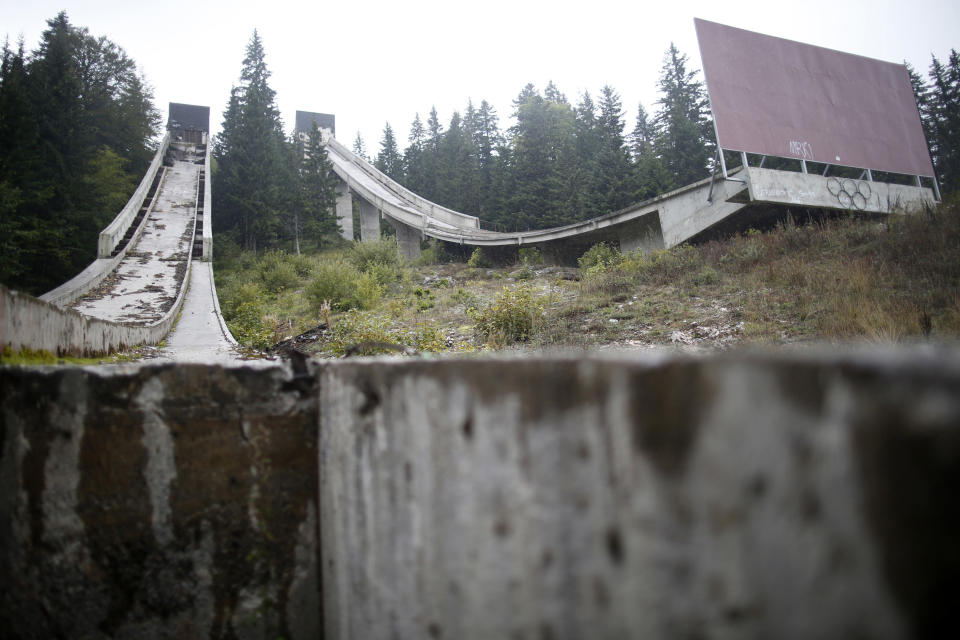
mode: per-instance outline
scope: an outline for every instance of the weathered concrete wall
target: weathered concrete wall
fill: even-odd
[[[952,627],[953,607],[960,599],[960,509],[955,498],[960,479],[960,369],[954,359],[766,357],[668,361],[657,364],[570,359],[337,365],[325,368],[321,380],[320,494],[326,633],[328,638],[935,638],[937,629]]]
[[[157,173],[160,169],[170,141],[168,132],[162,140],[149,167],[137,189],[124,207],[105,229],[101,231],[98,241],[98,258],[108,258],[136,216],[142,204]]]
[[[652,253],[653,251],[665,249],[659,215],[654,213],[618,227],[620,250],[624,253],[639,251],[644,254]]]
[[[139,344],[157,344],[168,334],[182,306],[186,288],[181,281],[177,298],[171,308],[162,319],[150,325],[139,325],[114,322],[83,315],[72,309],[63,309],[50,303],[20,292],[10,290],[0,284],[0,348],[9,347],[15,351],[25,348],[62,355],[101,355],[129,346]]]
[[[747,171],[750,196],[755,201],[837,209],[846,209],[876,213],[905,213],[921,210],[925,206],[933,206],[935,202],[933,191],[928,188],[817,175],[749,167]]]
[[[141,366],[107,369],[0,367],[0,637],[451,638],[942,638],[960,598],[960,505],[960,353],[901,350],[877,355],[755,355],[617,360],[577,357],[433,361],[379,360],[309,364],[299,377],[280,367]]]
[[[317,436],[315,377],[295,378],[281,368],[221,368],[183,365],[103,369],[55,368],[0,368],[0,638],[319,638],[320,610],[317,562],[316,442]]]
[[[423,236],[421,231],[385,216],[386,221],[394,228],[396,234],[396,238],[400,255],[407,260],[417,260],[421,255],[421,240]]]
[[[360,234],[362,242],[377,242],[380,238],[380,212],[374,205],[361,198],[358,198],[360,222]]]
[[[213,258],[212,211],[212,189],[211,156],[211,146],[207,145],[204,161],[204,175],[205,179],[203,199],[202,220],[203,218],[202,244],[202,260],[206,262],[211,262]]]
[[[353,200],[348,186],[342,182],[337,182],[336,213],[337,219],[340,226],[340,234],[344,239],[353,241],[354,237],[353,212]]]

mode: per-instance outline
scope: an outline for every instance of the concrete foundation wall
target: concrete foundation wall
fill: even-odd
[[[428,361],[386,359],[309,364],[297,374],[284,367],[138,366],[106,369],[0,367],[0,637],[451,638],[946,638],[960,594],[960,506],[960,358],[956,349],[910,350],[858,355],[746,355],[703,358],[602,359],[576,356]]]

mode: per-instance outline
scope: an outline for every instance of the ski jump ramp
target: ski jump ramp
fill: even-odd
[[[585,244],[594,241],[616,239],[622,251],[652,251],[675,246],[727,219],[750,205],[771,205],[884,213],[902,212],[934,202],[934,192],[931,188],[851,179],[808,173],[751,167],[747,164],[620,210],[566,226],[523,232],[498,232],[481,229],[478,217],[454,211],[421,198],[388,177],[329,135],[325,139],[328,156],[340,181],[337,212],[345,237],[353,239],[352,199],[358,199],[362,242],[378,239],[380,215],[395,228],[401,252],[411,260],[419,255],[421,239],[430,237],[447,242],[475,246],[538,246],[567,243]]]
[[[173,361],[225,362],[237,359],[236,343],[222,319],[213,281],[210,181],[210,154],[207,139],[208,108],[171,104],[171,123],[179,107],[190,107],[186,112],[197,120],[187,132],[174,128],[163,139],[141,183],[120,214],[100,233],[97,258],[77,276],[38,298],[0,288],[0,344],[17,350],[23,348],[75,355],[100,355],[132,345],[156,345],[166,341],[158,357]]]

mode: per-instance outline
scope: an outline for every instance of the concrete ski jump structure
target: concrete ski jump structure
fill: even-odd
[[[0,343],[15,350],[24,348],[64,355],[98,355],[133,345],[155,345],[167,339],[167,347],[159,352],[163,359],[214,362],[234,359],[236,343],[222,319],[213,282],[210,180],[210,153],[207,141],[209,108],[171,103],[169,131],[162,140],[141,183],[124,208],[100,234],[97,258],[76,277],[37,298],[0,288]]]
[[[597,242],[606,241],[625,251],[649,252],[676,246],[753,207],[847,210],[878,214],[904,213],[937,201],[940,197],[904,66],[885,63],[696,20],[719,145],[713,176],[615,212],[602,212],[588,220],[556,228],[506,233],[482,229],[480,218],[430,202],[391,179],[335,140],[332,115],[297,112],[297,127],[321,124],[327,153],[339,181],[336,211],[344,237],[353,240],[354,203],[359,214],[360,242],[378,240],[381,217],[395,228],[400,252],[408,259],[419,257],[422,239],[431,238],[454,244],[484,247],[537,246],[547,255],[575,254]],[[203,260],[203,305],[191,304],[192,314],[217,317],[197,324],[209,330],[210,358],[227,353],[234,343],[219,315],[210,267],[212,244],[207,107],[171,103],[167,134],[134,197],[100,236],[97,260],[75,278],[41,297],[50,307],[4,290],[3,344],[62,352],[100,352],[135,343],[155,344],[166,336],[183,304],[185,286],[194,256]],[[744,66],[731,50],[767,61],[755,71],[762,81],[756,87],[741,78]],[[863,108],[862,94],[892,91],[891,113]],[[797,171],[763,168],[768,156],[794,161]],[[873,171],[913,176],[913,184],[875,180]],[[776,66],[792,60],[805,60],[805,68],[791,69],[788,83]],[[738,152],[741,166],[728,170],[724,150]],[[736,89],[745,83],[758,93],[755,100]],[[202,357],[193,338],[190,359]],[[869,84],[876,76],[886,78],[881,88]],[[60,308],[70,306],[82,315],[76,318]],[[866,124],[850,128],[860,115]],[[825,105],[838,108],[834,119]],[[14,310],[31,307],[26,316]]]
[[[352,199],[357,198],[359,206],[361,241],[378,240],[380,216],[396,229],[399,247],[405,258],[414,259],[420,254],[420,240],[429,237],[456,244],[476,246],[534,246],[576,241],[587,244],[612,239],[623,252],[660,250],[678,245],[751,205],[781,205],[808,208],[863,211],[869,213],[902,213],[935,201],[932,188],[896,184],[745,166],[729,172],[725,178],[710,177],[643,202],[578,223],[547,229],[508,233],[483,230],[477,217],[451,210],[417,196],[350,151],[331,135],[325,140],[328,156],[341,183],[337,206],[338,217],[346,238],[353,239]]]

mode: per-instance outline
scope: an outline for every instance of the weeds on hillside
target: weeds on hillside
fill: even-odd
[[[475,331],[478,337],[489,346],[502,347],[515,343],[529,340],[541,326],[543,322],[544,304],[529,286],[521,285],[513,287],[503,287],[494,300],[479,309],[469,309],[468,314],[475,322]]]
[[[768,234],[752,230],[721,242],[715,241],[696,246],[683,245],[647,255],[631,254],[618,261],[604,259],[608,250],[599,244],[585,254],[579,305],[595,309],[611,305],[627,292],[639,292],[642,298],[666,300],[678,321],[686,321],[685,305],[692,299],[714,299],[735,307],[744,321],[744,335],[747,340],[776,341],[812,338],[836,340],[857,339],[892,341],[932,335],[955,336],[960,332],[960,206],[954,203],[913,215],[891,215],[881,221],[847,217],[800,225],[789,219]],[[636,314],[640,324],[663,323],[663,318]]]
[[[521,342],[531,346],[591,346],[615,343],[644,345],[705,343],[718,347],[747,343],[782,343],[806,340],[847,340],[890,341],[927,338],[954,338],[960,335],[960,206],[955,202],[919,214],[881,218],[837,217],[800,225],[789,218],[771,232],[749,231],[728,239],[649,253],[622,255],[606,244],[593,247],[580,258],[579,282],[543,267],[540,253],[525,246],[516,266],[508,268],[480,268],[487,257],[477,250],[472,266],[452,264],[415,267],[401,260],[392,241],[298,258],[281,253],[232,255],[227,268],[217,264],[217,284],[226,321],[240,341],[263,350],[278,338],[322,325],[328,328],[320,351],[336,356],[361,343],[395,344],[416,351],[463,350],[473,345],[500,348]]]

